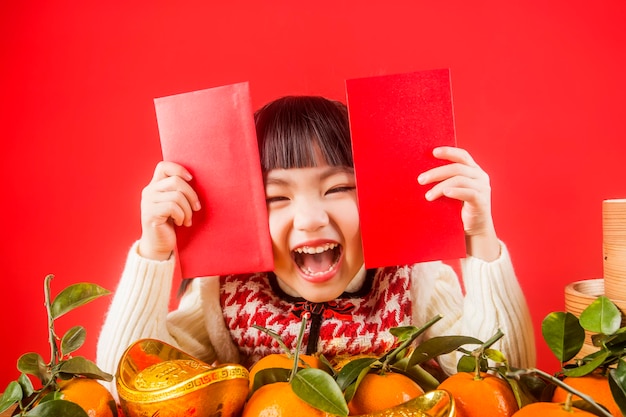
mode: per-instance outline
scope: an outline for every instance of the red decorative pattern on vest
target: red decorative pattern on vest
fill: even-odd
[[[394,267],[377,270],[370,291],[363,296],[340,298],[333,301],[333,309],[337,311],[350,311],[346,314],[324,314],[317,349],[330,359],[336,356],[362,354],[370,354],[379,355],[390,349],[395,343],[395,338],[387,331],[393,327],[410,325],[412,308],[409,293],[410,280],[408,267],[398,268]],[[235,343],[239,347],[242,363],[248,367],[262,357],[272,353],[282,353],[281,347],[270,336],[252,327],[254,325],[262,326],[279,334],[290,349],[294,349],[301,323],[300,319],[293,312],[296,303],[283,299],[273,291],[267,273],[235,275],[221,277],[220,297],[225,323]],[[307,344],[308,332],[304,335],[303,346]]]

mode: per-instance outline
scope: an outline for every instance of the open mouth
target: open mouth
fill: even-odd
[[[334,243],[327,243],[317,246],[304,246],[297,248],[293,251],[293,259],[300,270],[305,274],[312,277],[321,276],[331,271],[335,268],[341,257],[342,249],[341,245]]]

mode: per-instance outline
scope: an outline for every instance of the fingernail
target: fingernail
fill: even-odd
[[[417,180],[419,184],[424,184],[426,182],[427,178],[427,176],[423,174],[422,174],[418,176]]]
[[[425,196],[426,200],[431,201],[433,195],[432,191],[427,191],[429,192],[426,192]]]
[[[199,201],[197,201],[194,205],[194,209],[197,211],[201,209],[201,205]]]

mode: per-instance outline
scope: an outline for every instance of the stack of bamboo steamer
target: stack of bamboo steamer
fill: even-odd
[[[611,199],[602,201],[603,255],[603,278],[586,280],[574,282],[565,287],[565,310],[577,316],[592,302],[600,295],[604,295],[612,301],[623,313],[622,325],[626,325],[626,199]],[[592,346],[591,335],[587,333],[585,343],[578,356],[583,356],[595,352],[599,348]]]

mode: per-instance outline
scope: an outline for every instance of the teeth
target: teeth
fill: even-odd
[[[303,254],[317,254],[322,253],[328,250],[332,250],[338,246],[338,244],[334,243],[328,243],[323,245],[314,247],[308,246],[300,247],[295,249],[295,252]]]
[[[303,271],[304,272],[309,275],[314,276],[319,276],[324,274],[330,271],[335,267],[336,263],[331,264],[329,267],[326,271],[315,272],[313,271],[309,268],[304,268]]]

